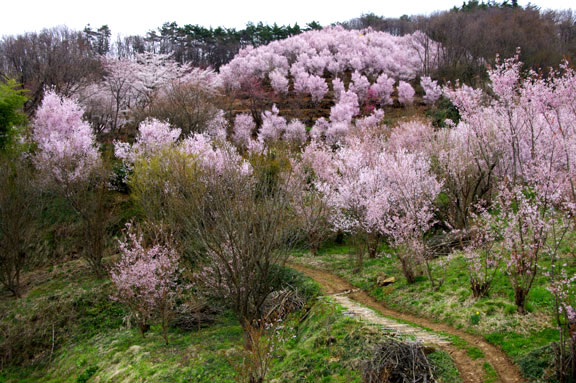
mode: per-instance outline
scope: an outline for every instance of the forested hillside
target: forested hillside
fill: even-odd
[[[249,24],[242,30],[167,23],[145,35],[114,39],[108,26],[75,31],[62,27],[1,39],[0,49],[0,382],[297,382],[576,383],[576,154],[576,21],[571,11],[546,11],[513,3],[471,1],[445,12],[392,19],[370,14],[322,28],[316,21],[304,26]]]

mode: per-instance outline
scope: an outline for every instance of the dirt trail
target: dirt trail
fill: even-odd
[[[362,291],[355,288],[342,278],[323,270],[312,269],[298,264],[289,264],[288,266],[306,274],[320,284],[325,294],[342,296],[342,292],[352,300],[370,308],[387,317],[410,322],[437,332],[442,332],[460,337],[472,345],[481,349],[485,355],[485,359],[474,360],[470,358],[465,350],[443,342],[431,342],[450,353],[464,383],[483,383],[485,375],[482,362],[487,360],[497,372],[500,383],[520,383],[525,382],[521,375],[519,370],[500,349],[490,344],[482,338],[454,328],[448,325],[434,322],[430,320],[388,308]]]

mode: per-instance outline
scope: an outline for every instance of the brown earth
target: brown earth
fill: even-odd
[[[425,318],[402,312],[387,307],[364,292],[356,289],[349,283],[340,277],[323,270],[313,269],[296,264],[287,265],[305,274],[313,279],[322,286],[323,292],[328,295],[349,292],[348,296],[353,300],[370,308],[387,317],[409,322],[435,331],[457,336],[472,345],[481,349],[485,356],[483,359],[474,360],[469,357],[465,349],[459,348],[453,345],[440,344],[438,346],[450,354],[461,376],[463,383],[482,383],[485,377],[485,373],[482,365],[484,361],[490,363],[498,375],[497,382],[506,383],[518,383],[525,382],[517,366],[497,347],[488,343],[485,339],[454,328],[446,324],[437,323]]]

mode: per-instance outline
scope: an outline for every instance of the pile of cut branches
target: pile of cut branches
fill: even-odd
[[[435,382],[433,374],[433,369],[428,359],[420,342],[404,342],[390,338],[385,340],[377,345],[374,351],[374,356],[371,360],[365,361],[362,368],[363,376],[363,382],[368,383],[430,383]]]

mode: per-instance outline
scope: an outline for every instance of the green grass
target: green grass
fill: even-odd
[[[470,358],[475,360],[477,359],[481,359],[485,357],[485,355],[481,349],[477,347],[473,346],[467,348],[467,354]]]
[[[484,362],[483,367],[485,375],[484,383],[493,383],[498,381],[498,375],[496,371],[493,366],[489,363],[488,362]]]
[[[122,329],[110,330],[78,342],[71,343],[60,350],[54,360],[34,367],[7,369],[4,378],[5,382],[36,382],[41,381],[47,383],[89,381],[91,376],[103,382],[114,381],[147,381],[180,382],[184,381],[211,382],[216,378],[220,382],[233,382],[235,372],[230,360],[234,360],[238,346],[242,344],[242,331],[233,315],[224,315],[210,328],[188,333],[170,332],[170,345],[165,345],[163,340],[157,332],[153,331],[144,338],[134,329]]]
[[[452,360],[450,356],[447,352],[439,350],[432,353],[427,356],[431,362],[435,367],[434,374],[436,378],[438,383],[461,383],[462,381],[458,371]]]
[[[242,368],[243,332],[235,316],[229,312],[221,313],[210,326],[196,331],[169,330],[170,345],[165,345],[158,326],[153,326],[144,339],[135,328],[127,328],[123,319],[127,313],[122,307],[110,299],[110,281],[93,279],[82,262],[74,261],[36,273],[37,278],[22,300],[0,299],[1,318],[0,326],[10,331],[24,346],[31,347],[26,341],[38,341],[33,351],[34,361],[5,367],[0,374],[0,382],[4,383],[133,382],[139,381],[221,383],[234,382],[238,369]],[[313,304],[302,312],[293,314],[283,325],[282,341],[275,352],[269,378],[277,382],[362,382],[360,364],[372,356],[371,352],[383,338],[384,334],[375,326],[370,326],[344,315],[344,309],[326,298],[316,299],[320,287],[315,282],[292,270],[280,270],[284,281],[299,288]],[[431,360],[443,382],[456,382],[457,373],[448,355],[442,352],[434,352]],[[51,352],[51,322],[57,323],[54,352]],[[30,327],[30,323],[38,323],[38,327]]]

